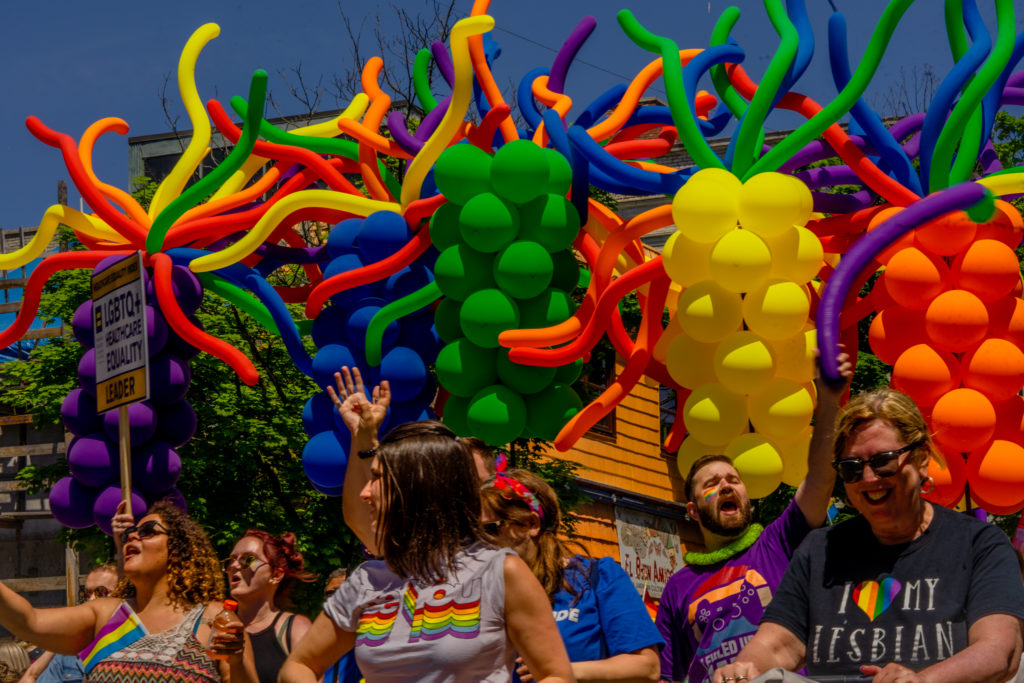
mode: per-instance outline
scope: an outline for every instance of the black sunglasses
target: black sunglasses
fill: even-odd
[[[484,533],[490,536],[497,536],[501,527],[503,523],[503,520],[499,520],[497,521],[483,523],[481,527]]]
[[[124,530],[121,535],[121,540],[122,544],[127,544],[132,534],[136,534],[140,541],[147,539],[160,534],[169,534],[168,530],[157,520],[150,520],[140,525],[134,525]]]
[[[900,469],[899,456],[912,450],[924,444],[924,440],[920,440],[895,450],[878,453],[867,459],[850,458],[833,461],[832,465],[844,483],[855,483],[862,478],[865,466],[870,466],[873,472],[879,477],[884,478],[894,476]]]
[[[95,597],[98,598],[108,597],[111,593],[110,589],[105,586],[99,586],[94,589],[90,590],[83,587],[79,589],[79,598],[82,603]]]

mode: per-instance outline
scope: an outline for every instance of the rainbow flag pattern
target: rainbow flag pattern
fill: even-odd
[[[715,496],[717,496],[719,490],[718,487],[713,487],[715,488],[710,489],[704,493],[704,500],[706,501]]]
[[[415,609],[410,624],[410,633],[409,642],[415,642],[419,640],[435,640],[449,635],[453,637],[467,639],[474,638],[479,634],[481,618],[481,602],[479,598],[460,603],[456,598],[446,599],[446,592],[442,589],[438,589],[431,598]]]
[[[125,601],[121,603],[91,643],[78,654],[87,675],[101,661],[110,655],[130,645],[149,633],[137,615]]]
[[[379,646],[387,640],[399,611],[400,605],[396,593],[385,596],[380,600],[371,602],[361,614],[356,632],[356,645]]]
[[[884,578],[881,582],[875,581],[864,581],[853,590],[853,599],[857,605],[872,621],[884,612],[892,603],[902,588],[900,582],[893,578]]]

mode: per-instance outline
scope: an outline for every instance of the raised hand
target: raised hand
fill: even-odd
[[[334,374],[336,387],[328,386],[326,389],[345,424],[354,438],[359,437],[368,438],[375,442],[381,425],[386,417],[391,398],[389,385],[386,379],[372,389],[371,399],[367,399],[362,377],[358,368],[343,366],[340,371]]]

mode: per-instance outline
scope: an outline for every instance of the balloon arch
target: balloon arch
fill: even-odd
[[[814,402],[813,349],[834,359],[840,342],[857,349],[857,323],[871,314],[870,347],[892,370],[892,384],[921,405],[943,454],[931,500],[952,506],[965,496],[994,514],[1024,507],[1024,303],[1016,249],[1024,224],[1009,200],[1024,193],[1024,167],[1002,169],[990,135],[1001,107],[1024,104],[1024,72],[1013,73],[1024,52],[1024,34],[1015,37],[1013,0],[997,0],[997,35],[991,37],[973,2],[947,1],[949,40],[956,62],[927,109],[886,126],[861,98],[909,1],[892,0],[881,14],[864,54],[851,67],[842,13],[829,19],[827,52],[836,91],[824,106],[796,88],[814,53],[814,37],[802,0],[764,0],[780,41],[759,83],[742,68],[746,52],[728,36],[740,12],[726,9],[705,47],[684,50],[622,10],[617,21],[627,37],[653,58],[634,78],[577,107],[565,89],[567,71],[597,22],[585,17],[568,37],[551,65],[526,72],[514,96],[525,128],[518,128],[491,72],[493,20],[480,0],[443,43],[422,49],[415,63],[415,83],[423,120],[407,122],[379,85],[384,62],[374,57],[362,69],[362,91],[336,120],[286,132],[264,119],[267,73],[255,71],[248,96],[230,100],[240,126],[216,99],[202,105],[194,81],[198,55],[220,29],[204,24],[187,42],[179,64],[179,86],[195,132],[185,152],[145,210],[129,194],[96,178],[91,165],[93,146],[105,134],[129,129],[119,118],[97,120],[77,141],[30,116],[26,126],[40,141],[58,149],[91,214],[56,205],[46,210],[33,243],[0,259],[0,268],[13,269],[41,255],[59,223],[69,225],[87,250],[47,256],[28,279],[23,310],[0,340],[9,345],[29,328],[45,281],[59,269],[101,267],[105,260],[142,250],[148,270],[150,341],[156,392],[130,413],[137,505],[171,493],[182,463],[176,452],[195,429],[195,414],[185,400],[191,358],[201,350],[216,356],[252,385],[258,373],[246,354],[201,329],[192,314],[206,292],[225,298],[281,337],[296,366],[322,387],[341,364],[355,364],[392,382],[391,424],[439,414],[455,430],[499,445],[520,436],[549,439],[566,451],[647,375],[676,392],[680,408],[664,447],[679,452],[680,469],[708,451],[730,454],[755,498],[803,477]],[[51,510],[67,526],[107,525],[117,499],[116,422],[95,413],[95,361],[87,351],[79,368],[81,384],[64,402],[71,475],[53,486]],[[302,414],[309,437],[302,463],[314,488],[340,495],[348,443],[325,396],[314,396]],[[606,390],[585,407],[571,387],[588,353],[607,335],[626,365]],[[627,220],[588,195],[591,187],[622,195],[665,197],[661,204]],[[776,110],[794,111],[807,120],[771,147],[764,145],[766,117]],[[206,153],[214,126],[234,147],[203,179],[188,184]],[[305,219],[333,225],[326,246],[308,245],[292,227]],[[617,304],[635,291],[644,317],[635,334],[626,330]],[[648,232],[676,225],[662,255],[649,256],[639,241]],[[303,268],[309,284],[297,287],[272,286],[267,277],[280,268]],[[75,336],[91,349],[89,301],[74,317]],[[679,143],[695,164],[675,169],[657,161]],[[639,106],[643,94],[660,77],[668,105]],[[728,149],[721,157],[708,142],[735,121]],[[430,90],[429,67],[439,71],[449,90],[440,102]],[[297,324],[285,304],[303,303],[311,326]],[[308,332],[318,349],[311,358],[302,341]],[[825,380],[839,379],[826,363]]]

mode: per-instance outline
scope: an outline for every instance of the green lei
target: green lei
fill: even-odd
[[[740,538],[714,551],[702,553],[696,552],[687,552],[684,556],[685,564],[705,566],[713,565],[727,560],[751,547],[762,533],[763,527],[758,524],[752,524]]]

